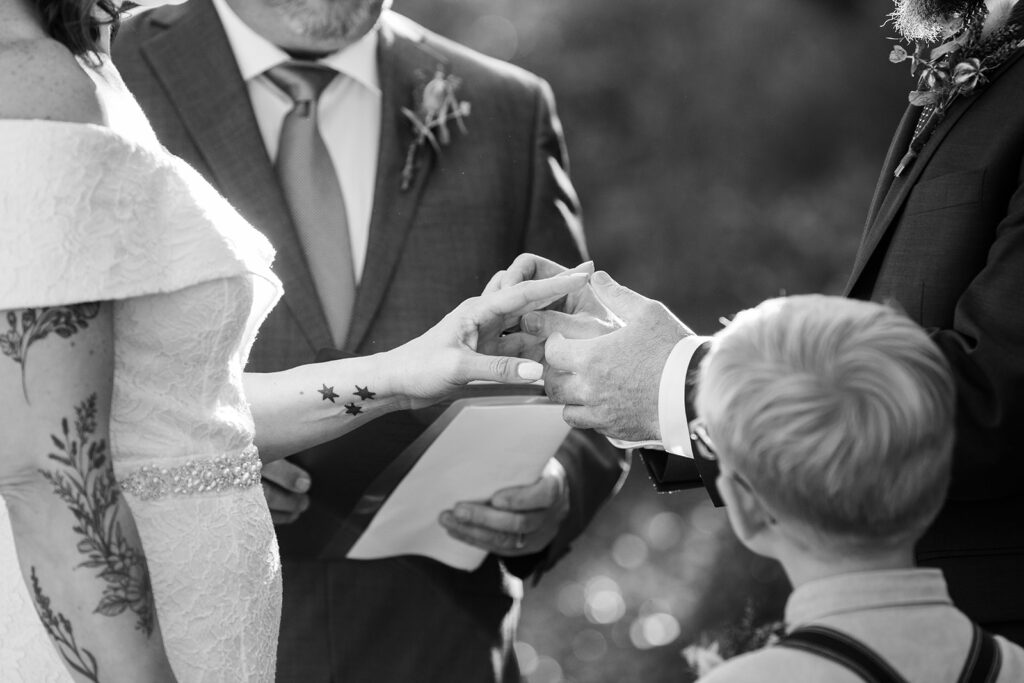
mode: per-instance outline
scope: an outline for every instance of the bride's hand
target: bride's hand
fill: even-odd
[[[568,338],[585,339],[604,335],[622,327],[623,323],[596,297],[592,288],[588,286],[577,290],[543,310],[524,317],[519,330],[502,338],[496,354],[528,358],[540,362],[544,362],[544,345],[549,329],[555,328]],[[587,261],[573,268],[567,268],[546,258],[525,252],[518,256],[507,268],[496,273],[485,288],[484,294],[502,290],[522,282],[564,276],[574,273],[594,274],[594,262]]]
[[[506,288],[466,300],[426,333],[387,353],[397,392],[409,398],[413,407],[420,407],[441,399],[458,387],[475,380],[486,380],[510,383],[530,383],[541,378],[542,366],[535,362],[518,358],[490,355],[499,351],[502,332],[518,324],[523,314],[543,307],[582,288],[590,278],[588,273],[572,273],[540,280],[525,281]]]

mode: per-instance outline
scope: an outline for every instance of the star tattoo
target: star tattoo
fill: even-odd
[[[353,403],[345,404],[346,413],[352,415],[357,415],[362,413],[363,409]]]
[[[323,389],[317,390],[322,396],[322,400],[329,400],[333,403],[335,403],[335,399],[339,397],[339,394],[335,393],[333,387],[329,387],[325,384],[323,384]]]
[[[355,385],[357,391],[352,394],[357,396],[362,400],[370,400],[375,399],[376,393],[369,390],[368,387],[360,387],[359,385]]]

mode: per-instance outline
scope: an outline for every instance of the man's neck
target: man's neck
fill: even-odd
[[[986,17],[983,35],[988,35],[1005,25],[1018,0],[986,0],[986,5],[989,11]]]

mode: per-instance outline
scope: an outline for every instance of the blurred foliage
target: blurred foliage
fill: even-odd
[[[493,0],[396,0],[395,8],[436,31],[493,56],[511,61],[547,78],[555,91],[570,151],[573,178],[582,200],[591,256],[621,282],[667,304],[698,332],[713,333],[719,318],[782,292],[842,292],[883,156],[912,84],[906,70],[888,63],[890,29],[881,28],[891,0]],[[727,631],[745,618],[754,624],[779,618],[787,587],[776,565],[747,553],[730,534],[724,512],[710,508],[702,491],[660,497],[650,488],[638,463],[624,490],[606,508],[567,558],[527,594],[520,636],[520,653],[531,683],[691,680],[680,654],[683,645]]]

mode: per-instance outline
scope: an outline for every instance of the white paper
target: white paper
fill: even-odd
[[[410,554],[425,555],[458,569],[473,571],[484,561],[487,552],[451,538],[438,521],[439,514],[461,501],[487,501],[499,489],[534,483],[571,429],[562,419],[562,406],[545,402],[526,403],[505,399],[506,405],[495,405],[496,399],[465,401],[455,418],[433,442],[391,494],[346,556],[352,559],[372,559]]]

